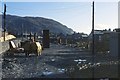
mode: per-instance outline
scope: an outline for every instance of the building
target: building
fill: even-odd
[[[120,29],[119,28],[117,29],[112,30],[114,31],[108,30],[95,30],[94,33],[94,48],[95,52],[100,53],[98,52],[103,53],[109,53],[110,56],[116,57],[120,56],[118,53],[120,53],[119,47],[120,45],[119,46],[120,33]],[[92,50],[92,33],[90,33],[89,38],[89,50]]]
[[[94,30],[94,51],[97,53],[105,53],[109,51],[109,43],[111,30]],[[93,40],[92,35],[92,31],[89,36],[89,40],[88,47],[91,52],[92,50],[92,38]]]
[[[114,29],[114,31],[110,33],[110,55],[116,57],[120,56],[118,53],[120,53],[119,50],[119,45],[120,47],[119,43],[120,33],[120,29]]]

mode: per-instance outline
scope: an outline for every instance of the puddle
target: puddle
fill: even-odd
[[[56,61],[54,60],[56,59],[51,59],[52,62]]]
[[[86,62],[86,60],[85,59],[81,60],[83,59],[78,59],[73,61],[78,62]]]
[[[54,73],[50,71],[45,71],[44,73],[43,71],[43,75],[50,75]]]
[[[58,69],[58,70],[60,73],[64,73],[65,71],[65,69]]]

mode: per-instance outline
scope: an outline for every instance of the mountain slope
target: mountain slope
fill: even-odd
[[[43,29],[49,29],[50,31],[50,32],[58,34],[62,33],[66,35],[67,34],[72,34],[74,31],[66,26],[54,20],[40,17],[24,17],[9,15],[7,15],[6,18],[6,25],[7,31],[13,34],[21,34],[22,32],[26,33],[25,32],[31,33],[29,32],[34,32],[32,33],[36,32],[37,34],[41,34]]]

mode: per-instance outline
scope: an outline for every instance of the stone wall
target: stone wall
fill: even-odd
[[[0,54],[8,50],[9,48],[9,41],[4,41],[6,42],[0,42],[0,48],[1,46],[0,50]],[[19,44],[21,40],[19,39],[13,39],[12,42],[13,40],[18,48],[18,44]]]

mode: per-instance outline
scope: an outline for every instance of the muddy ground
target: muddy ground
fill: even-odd
[[[2,65],[2,78],[39,78],[92,78],[93,76],[96,78],[118,78],[118,64],[119,62],[117,58],[110,57],[107,55],[95,55],[94,60],[92,54],[90,52],[84,51],[80,49],[62,45],[51,44],[50,48],[47,48],[42,51],[42,55],[37,57],[33,54],[32,54],[28,57],[26,57],[24,53],[17,53],[13,56],[6,56],[4,52],[4,54],[1,59]],[[94,61],[94,64],[93,62]]]

